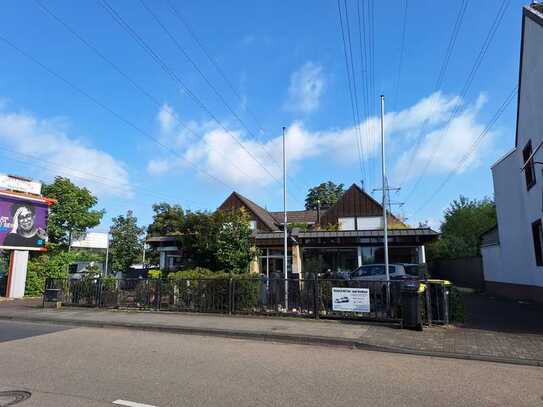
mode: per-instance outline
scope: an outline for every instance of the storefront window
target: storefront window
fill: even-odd
[[[389,263],[418,263],[418,252],[416,247],[389,247]],[[384,263],[384,247],[362,247],[362,264],[380,264]]]
[[[357,248],[308,248],[303,250],[303,269],[305,273],[310,273],[317,272],[321,273],[329,270],[334,272],[353,271],[357,266]]]
[[[266,276],[270,275],[270,278],[282,276],[284,272],[283,267],[284,251],[280,249],[262,249],[260,259],[260,273]],[[287,273],[292,273],[292,259],[291,252],[290,248],[287,252]]]

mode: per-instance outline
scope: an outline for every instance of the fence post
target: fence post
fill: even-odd
[[[50,277],[48,277],[45,279],[44,286],[42,296],[42,308],[45,308],[45,295],[47,288],[49,284],[48,284]]]
[[[442,283],[443,291],[444,310],[444,314],[443,321],[444,325],[448,325],[449,323],[449,294],[450,294],[447,288],[444,283]]]
[[[101,307],[102,303],[102,280],[100,276],[97,280],[96,295],[96,305],[97,307]]]
[[[319,282],[318,273],[315,273],[314,284],[313,283],[314,289],[314,313],[315,319],[319,319],[320,317],[320,286]]]
[[[160,310],[161,296],[161,281],[163,281],[159,278],[156,279],[155,296],[155,307],[158,312]]]
[[[229,282],[228,288],[229,310],[228,312],[230,316],[233,312],[233,279],[231,278],[230,277]]]
[[[428,282],[428,279],[425,279],[425,287],[426,285],[425,293],[426,311],[426,316],[428,325],[431,325],[432,323],[433,318],[432,313],[432,307],[430,291],[431,290],[430,285]]]

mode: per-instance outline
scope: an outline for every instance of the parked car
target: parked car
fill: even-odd
[[[406,274],[414,278],[420,279],[424,278],[422,269],[420,264],[416,264],[404,263],[402,264],[406,272]]]
[[[385,265],[383,264],[371,264],[367,265],[363,265],[351,272],[350,278],[351,280],[366,281],[377,281],[386,280]],[[389,276],[391,280],[405,280],[414,278],[411,275],[407,274],[404,265],[400,264],[389,264]]]

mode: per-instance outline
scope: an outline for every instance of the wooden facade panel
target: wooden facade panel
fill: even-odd
[[[241,201],[235,194],[231,194],[220,206],[218,209],[223,211],[230,210],[238,210],[242,208],[247,211],[248,214],[251,221],[257,221],[257,231],[261,231],[266,232],[271,231],[250,208]]]
[[[357,186],[353,184],[343,195],[336,205],[330,208],[321,216],[321,225],[338,224],[338,218],[345,217],[382,216],[382,206]]]

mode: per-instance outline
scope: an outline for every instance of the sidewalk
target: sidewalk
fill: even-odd
[[[435,327],[427,328],[422,332],[403,330],[390,326],[349,321],[313,320],[294,318],[234,316],[203,314],[106,310],[67,307],[60,310],[39,308],[37,301],[21,300],[0,303],[0,319],[5,319],[93,327],[111,327],[160,331],[184,334],[205,335],[307,344],[337,346],[379,351],[479,360],[538,366],[543,366],[543,335],[527,333],[512,333],[453,327]]]

